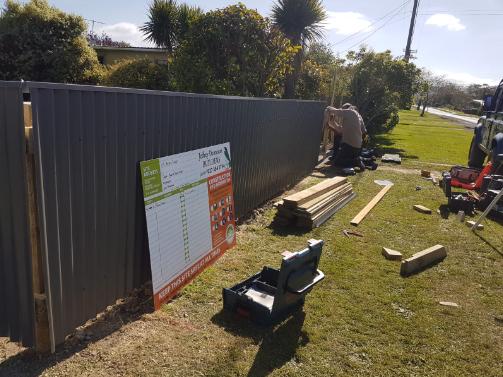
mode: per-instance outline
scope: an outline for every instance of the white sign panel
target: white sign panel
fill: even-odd
[[[154,299],[154,304],[157,309],[207,266],[213,262],[228,249],[235,245],[235,217],[232,182],[230,143],[218,145],[152,160],[140,162],[151,264]]]

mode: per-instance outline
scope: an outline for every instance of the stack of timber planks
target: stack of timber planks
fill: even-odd
[[[352,200],[356,195],[353,191],[352,185],[348,182],[346,177],[334,177],[336,178],[327,179],[318,184],[307,189],[286,197],[277,204],[277,214],[275,220],[278,225],[293,225],[304,228],[314,228],[318,227],[330,218],[334,214]]]

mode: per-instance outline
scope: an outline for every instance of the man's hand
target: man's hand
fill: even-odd
[[[370,141],[370,138],[368,134],[366,133],[364,134],[363,135],[363,140],[366,144],[367,143]]]

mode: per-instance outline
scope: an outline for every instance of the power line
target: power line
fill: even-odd
[[[428,15],[443,14],[447,14],[463,16],[499,16],[503,15],[503,12],[499,13],[468,13],[450,12],[437,12],[433,13],[420,13],[417,15],[423,16]]]
[[[348,40],[361,33],[367,32],[369,28],[378,23],[382,20],[387,17],[391,14],[399,11],[412,1],[413,0],[408,0],[401,4],[401,5],[382,16],[366,27],[344,38],[343,39],[332,44],[332,46],[338,45]]]
[[[359,45],[367,40],[380,30],[386,26],[390,24],[394,17],[398,15],[399,11],[398,11],[385,23],[371,33],[367,36],[351,46],[342,52],[341,54],[343,54],[349,51],[354,47]]]

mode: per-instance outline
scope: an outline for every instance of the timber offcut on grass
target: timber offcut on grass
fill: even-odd
[[[400,274],[403,276],[408,276],[415,273],[420,271],[429,266],[439,262],[443,260],[447,255],[445,247],[441,245],[436,245],[415,254],[411,257],[402,261],[401,266]]]
[[[351,220],[351,225],[358,226],[359,224],[367,215],[379,202],[384,196],[391,188],[394,185],[390,184],[384,187],[363,209]]]

